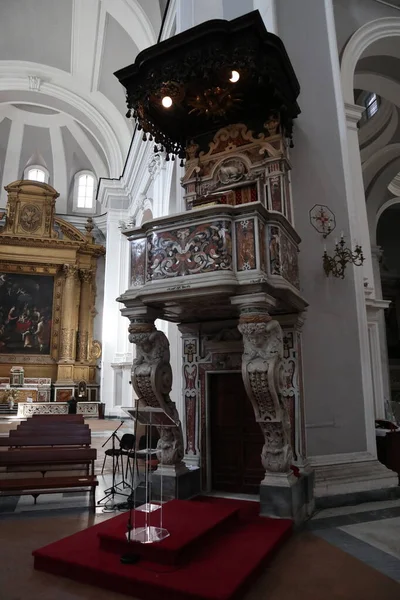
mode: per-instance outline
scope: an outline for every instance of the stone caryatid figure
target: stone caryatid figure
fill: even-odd
[[[171,399],[169,395],[172,387],[172,372],[170,361],[169,341],[163,332],[157,330],[152,323],[143,323],[131,322],[129,329],[129,340],[136,345],[137,355],[133,362],[132,369],[132,384],[138,396],[146,405],[157,408],[162,408],[165,412],[175,423],[175,427],[159,428],[160,437],[157,447],[157,456],[161,466],[171,466],[180,467],[184,454],[182,429],[175,403]]]
[[[284,398],[280,395],[282,372],[283,342],[282,329],[277,321],[272,319],[267,313],[244,313],[240,318],[238,327],[243,337],[244,349],[242,360],[242,374],[247,394],[252,403],[254,409],[256,420],[259,424],[264,436],[264,444],[261,456],[263,466],[266,470],[266,474],[289,473],[293,457],[290,439],[290,420]]]

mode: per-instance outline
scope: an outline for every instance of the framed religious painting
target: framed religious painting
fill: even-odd
[[[34,273],[3,272],[0,266],[0,360],[2,355],[36,355],[49,356],[51,352],[51,345],[53,322],[54,288],[55,280],[54,276]]]

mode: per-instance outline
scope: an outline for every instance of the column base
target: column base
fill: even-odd
[[[314,488],[314,472],[310,470],[306,472],[301,473],[299,477],[295,477],[292,472],[285,474],[266,474],[266,475],[260,486],[260,514],[267,517],[292,519],[297,524],[299,524],[308,518],[314,509],[313,486]]]
[[[327,508],[395,498],[400,496],[399,478],[396,472],[390,470],[381,463],[376,460],[331,465],[315,466],[315,499],[317,508]]]

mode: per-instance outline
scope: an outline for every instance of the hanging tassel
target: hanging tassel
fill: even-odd
[[[172,157],[172,161],[175,161],[175,156],[173,153]]]
[[[165,160],[169,162],[170,160],[168,152],[166,155],[166,159]]]
[[[184,167],[184,161],[185,160],[181,159],[180,164],[181,167]]]
[[[153,138],[151,134],[150,134],[148,139],[151,143],[153,140]]]
[[[142,139],[143,141],[147,141],[147,136],[145,132],[144,131]]]
[[[132,115],[131,110],[132,109],[128,109],[128,110],[125,116],[127,117],[125,118],[129,118],[127,119],[131,118]]]
[[[137,126],[137,130],[140,131],[142,130],[142,127],[139,123]]]
[[[158,152],[158,148],[156,144],[154,147],[154,153],[157,153]]]

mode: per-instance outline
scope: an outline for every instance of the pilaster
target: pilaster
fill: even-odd
[[[362,246],[363,253],[365,260],[362,266],[364,281],[367,281],[368,287],[374,288],[374,277],[372,261],[371,246],[366,202],[361,163],[358,130],[358,123],[366,107],[345,103],[345,110],[347,133],[349,166],[351,174],[351,188],[352,196],[349,200],[349,212],[351,232],[351,238],[353,245],[358,244]]]
[[[79,274],[81,281],[79,315],[78,341],[77,361],[84,363],[88,361],[88,347],[89,339],[90,317],[91,291],[91,286],[93,275],[92,269],[80,269]]]
[[[62,266],[64,279],[62,308],[61,325],[60,351],[59,358],[58,381],[69,382],[73,382],[73,366],[75,359],[76,335],[76,329],[74,326],[76,311],[76,289],[78,281],[78,269],[76,265],[66,264]]]

